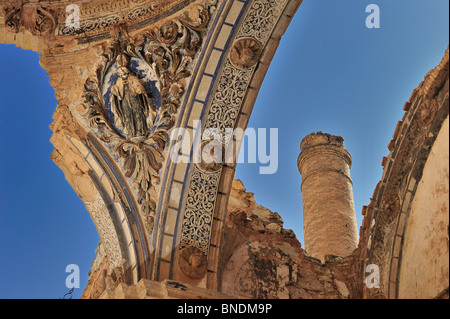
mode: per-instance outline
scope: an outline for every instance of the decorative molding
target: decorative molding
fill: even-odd
[[[180,242],[180,249],[188,247],[196,247],[207,254],[209,246],[209,240],[213,219],[215,203],[222,170],[211,173],[202,172],[197,166],[194,166],[188,194],[182,226],[182,230]]]
[[[383,177],[376,189],[370,204],[365,210],[365,216],[362,229],[360,247],[366,247],[364,259],[366,264],[377,264],[380,268],[380,289],[366,289],[365,293],[368,298],[398,298],[398,276],[402,260],[403,238],[417,187],[422,178],[423,170],[436,138],[444,121],[448,116],[448,48],[446,54],[439,65],[428,73],[424,80],[412,94],[404,109],[405,113],[403,120],[399,122],[389,145],[390,155],[383,160],[384,171]]]
[[[92,203],[86,203],[87,208],[96,224],[97,229],[99,233],[104,247],[107,254],[109,266],[109,270],[119,267],[123,267],[123,257],[120,248],[120,243],[116,233],[114,223],[106,208],[102,199],[98,194],[96,200]]]
[[[214,96],[207,117],[207,121],[206,128],[218,129],[226,138],[226,146],[229,141],[229,136],[225,135],[227,127],[233,129],[238,116],[254,71],[255,67],[248,69],[241,70],[234,66],[229,59],[227,59]]]
[[[182,272],[188,277],[195,280],[199,280],[203,278],[207,271],[207,257],[205,253],[201,250],[195,247],[185,247],[180,252],[179,263],[179,267]]]
[[[80,8],[80,16],[84,18],[80,22],[80,28],[74,28],[62,24],[59,26],[58,35],[79,35],[94,34],[106,29],[122,24],[127,24],[131,29],[131,24],[139,23],[147,19],[158,20],[170,13],[174,13],[190,4],[194,0],[171,0],[173,1],[159,0],[150,1],[142,0],[121,0],[119,1],[107,0],[97,1],[91,3],[83,3]]]
[[[165,159],[163,155],[170,132],[176,121],[179,106],[185,93],[187,79],[191,76],[190,67],[202,44],[204,35],[211,17],[210,12],[211,6],[198,4],[192,6],[178,17],[143,32],[133,38],[129,36],[124,28],[115,29],[115,41],[105,49],[102,55],[103,59],[94,76],[86,79],[84,98],[86,113],[85,117],[92,130],[104,143],[114,146],[113,150],[123,161],[122,170],[138,193],[137,201],[141,205],[143,217],[148,233],[152,234],[156,206],[155,191],[154,187],[160,183],[159,173]],[[157,88],[161,98],[160,105],[155,105],[155,98],[144,89],[144,85],[130,69],[130,63],[133,59],[146,66],[153,74],[157,80]],[[113,78],[111,72],[116,80],[111,89],[111,110],[108,110],[108,102],[104,96]],[[132,122],[144,118],[137,123]],[[124,113],[130,112],[129,117]]]
[[[27,31],[36,36],[47,35],[53,33],[57,25],[55,13],[50,9],[41,5],[29,4],[22,4],[19,6],[7,6],[2,9],[5,19],[5,26],[7,31],[15,33]]]
[[[220,76],[217,81],[217,85],[211,96],[208,112],[206,118],[205,129],[218,129],[225,139],[224,146],[225,150],[231,141],[231,136],[227,135],[227,130],[234,129],[246,95],[250,82],[257,67],[256,57],[259,58],[284,10],[289,0],[254,0],[251,5],[237,33],[235,44],[225,62]],[[222,171],[222,167],[215,167],[212,172],[204,167],[196,165],[193,170],[189,184],[184,218],[182,224],[180,243],[180,249],[192,246],[198,248],[207,254],[209,249],[213,218]],[[241,54],[245,48],[245,55]]]
[[[232,48],[230,53],[230,57],[231,63],[235,66],[240,69],[249,69],[257,64],[261,56],[263,49],[262,44],[258,41],[254,39],[250,38],[242,38],[235,43]]]
[[[253,38],[264,44],[269,40],[275,26],[282,14],[289,0],[254,0],[237,35],[237,39],[244,38]]]

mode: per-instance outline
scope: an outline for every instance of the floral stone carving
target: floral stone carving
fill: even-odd
[[[11,32],[17,33],[25,30],[30,32],[36,36],[51,34],[56,29],[56,20],[53,12],[49,9],[39,5],[29,4],[25,4],[19,7],[13,6],[4,8],[2,11],[4,12],[6,29]]]
[[[151,190],[160,183],[159,172],[164,161],[163,155],[169,135],[169,131],[174,125],[181,100],[185,92],[186,80],[190,75],[189,66],[202,44],[202,39],[211,16],[207,6],[195,5],[179,17],[146,31],[132,39],[123,28],[118,31],[114,42],[103,51],[103,61],[97,70],[95,76],[86,80],[84,97],[87,111],[86,115],[89,125],[103,142],[114,145],[114,150],[123,160],[123,168],[126,177],[131,179],[132,186],[138,191],[138,202],[141,206],[149,235],[153,230],[156,202]],[[155,80],[155,84],[147,83],[138,77],[138,72],[143,69],[150,70]]]

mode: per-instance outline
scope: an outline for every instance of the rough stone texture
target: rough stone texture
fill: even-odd
[[[129,285],[122,283],[111,289],[107,289],[100,295],[98,299],[238,299],[234,296],[226,295],[219,292],[209,290],[171,280],[165,280],[161,282],[153,281],[145,279],[141,279],[137,285]]]
[[[89,280],[87,285],[84,289],[82,299],[98,299],[103,292],[105,291],[106,287],[106,279],[108,268],[107,264],[108,260],[104,250],[103,244],[100,242],[96,250],[97,257],[93,261],[91,265],[91,269],[88,274]]]
[[[448,116],[434,144],[424,169],[424,175],[418,186],[412,206],[407,228],[402,256],[402,262],[399,281],[399,298],[434,298],[437,292],[442,291],[449,286],[449,198],[449,121]]]
[[[345,150],[343,138],[320,132],[311,134],[304,138],[301,144],[301,153],[298,159],[299,170],[302,175],[303,215],[305,246],[307,253],[324,261],[326,255],[348,256],[357,248],[358,240],[357,225],[353,198],[352,181],[350,177],[350,170],[352,162],[350,154]]]
[[[448,241],[445,233],[448,226],[448,192],[443,196],[448,185],[448,176],[445,170],[436,171],[430,167],[448,159],[448,145],[437,140],[449,114],[449,49],[437,67],[429,72],[422,83],[414,91],[404,107],[405,113],[398,125],[388,146],[390,154],[381,161],[384,168],[382,180],[377,185],[369,205],[363,208],[364,219],[360,231],[360,241],[358,249],[354,254],[361,262],[361,273],[365,278],[365,268],[369,265],[377,265],[380,273],[380,287],[369,289],[363,285],[361,291],[363,298],[399,298],[405,295],[406,286],[411,290],[406,294],[418,298],[431,298],[435,296],[446,296],[444,288],[448,284],[448,274],[441,275],[448,267],[448,258],[442,258],[441,254],[448,254]],[[421,291],[413,291],[426,284],[427,288]]]
[[[414,91],[410,101],[405,104],[405,115],[399,124],[389,145],[390,155],[383,159],[384,172],[382,181],[376,186],[370,204],[363,208],[364,219],[360,232],[359,245],[348,258],[325,254],[323,261],[309,256],[302,248],[292,231],[284,229],[281,216],[255,203],[253,194],[247,192],[241,181],[233,180],[227,207],[222,242],[226,243],[217,260],[219,284],[217,291],[204,289],[179,282],[170,281],[158,282],[142,280],[136,285],[128,285],[107,277],[106,258],[93,272],[85,294],[87,298],[223,298],[235,297],[244,298],[289,298],[298,299],[351,298],[397,298],[405,296],[404,291],[408,291],[415,298],[448,298],[448,258],[440,258],[448,254],[448,238],[444,235],[448,226],[448,202],[436,192],[426,192],[434,184],[440,195],[448,192],[448,174],[432,163],[442,163],[448,156],[448,146],[443,140],[448,139],[448,127],[443,124],[448,122],[448,50],[440,65],[426,76],[425,81]],[[324,165],[339,164],[332,169],[342,170],[339,174],[335,172],[325,177],[339,179],[346,191],[351,192],[349,176],[350,161],[341,150],[332,154],[334,160],[318,161]],[[370,263],[380,268],[380,288],[369,288],[364,285],[367,276],[366,267]],[[319,134],[327,147],[342,148],[342,140]],[[408,256],[417,244],[423,253]],[[442,270],[443,277],[435,270],[430,271],[429,265]],[[417,276],[417,270],[425,273]]]
[[[203,239],[207,245],[201,255],[194,249],[182,250],[174,239],[182,229],[175,228],[183,224],[176,214],[184,214],[181,200],[186,196],[179,191],[176,196],[158,185],[145,194],[154,199],[137,209],[133,204],[142,194],[132,188],[134,181],[120,178],[123,161],[101,135],[97,140],[86,120],[95,105],[95,80],[102,80],[114,61],[114,53],[132,54],[131,47],[144,43],[144,35],[167,47],[174,45],[165,56],[160,49],[149,54],[161,72],[177,65],[176,81],[166,76],[166,87],[161,90],[173,97],[165,106],[167,112],[175,113],[182,102],[182,95],[209,103],[206,99],[213,86],[224,88],[212,96],[240,97],[226,101],[207,115],[221,126],[227,124],[216,116],[226,109],[234,127],[245,129],[260,87],[283,34],[300,4],[300,0],[252,0],[240,15],[244,2],[220,0],[178,0],[164,1],[134,0],[79,0],[83,24],[79,31],[69,30],[65,27],[67,1],[28,1],[0,0],[0,43],[9,43],[41,53],[40,63],[48,72],[58,103],[51,128],[54,133],[51,141],[56,148],[51,157],[64,172],[68,181],[84,202],[96,225],[102,241],[82,298],[292,298],[296,299],[329,298],[448,298],[448,195],[448,172],[441,163],[448,161],[449,66],[448,49],[440,64],[429,72],[404,107],[405,113],[388,145],[389,155],[382,160],[384,172],[368,206],[363,208],[364,217],[357,249],[350,175],[351,159],[340,138],[324,134],[310,135],[302,144],[303,161],[299,165],[304,181],[306,251],[302,249],[293,231],[284,229],[280,215],[255,203],[253,194],[246,192],[241,182],[233,180],[235,164],[221,166],[212,190],[200,182],[198,191],[185,190],[201,201],[208,198],[204,206],[194,206],[193,216],[201,215],[207,206],[210,225]],[[219,16],[217,29],[210,30],[209,39],[218,40],[200,48],[209,20],[223,3],[229,15]],[[376,265],[380,271],[380,288],[369,288],[364,285],[367,265]],[[172,199],[159,207],[160,219],[156,221],[151,214],[160,198]],[[194,69],[191,63],[212,71],[209,75],[187,75]],[[191,114],[180,114],[180,119],[195,121],[205,109],[197,109]],[[179,263],[193,279],[169,272]],[[180,183],[188,173],[168,165],[164,172],[176,171]],[[244,40],[232,41],[231,23],[243,28],[235,30]],[[168,221],[163,231],[152,237],[153,225]],[[232,54],[222,58],[231,64],[219,64],[219,53],[214,46]],[[186,22],[191,36],[175,31]],[[199,93],[193,97],[185,89],[197,86]],[[194,61],[204,52],[215,52],[201,61]],[[163,146],[165,132],[153,144]],[[210,75],[215,72],[220,82],[213,83]],[[187,251],[186,264],[177,257]]]
[[[348,298],[351,294],[346,282],[345,273],[334,266],[334,262],[330,262],[323,265],[319,260],[306,255],[292,230],[283,229],[283,222],[280,215],[257,204],[252,193],[247,192],[241,181],[234,179],[232,187],[229,204],[229,212],[226,224],[225,239],[228,244],[226,253],[223,257],[222,282],[221,291],[226,294],[241,296],[247,298],[294,299],[331,299]]]

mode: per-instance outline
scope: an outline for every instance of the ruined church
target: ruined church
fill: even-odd
[[[51,157],[85,205],[101,238],[83,295],[84,299],[152,299],[169,298],[192,299],[358,299],[449,298],[449,51],[443,52],[442,61],[428,73],[403,106],[404,114],[387,144],[389,155],[381,159],[383,175],[361,212],[355,211],[351,175],[352,158],[342,137],[317,131],[303,138],[299,147],[298,167],[302,180],[305,243],[303,248],[292,231],[284,228],[280,215],[259,205],[241,182],[234,179],[237,157],[225,162],[213,154],[192,162],[195,153],[211,146],[212,140],[201,141],[198,148],[193,140],[183,142],[183,152],[172,152],[179,141],[170,138],[179,128],[191,135],[213,128],[225,136],[228,129],[246,129],[262,81],[284,33],[302,1],[298,0],[53,0],[41,1],[0,0],[0,42],[39,52],[41,66],[47,71],[58,102],[51,127],[54,150]],[[239,148],[243,139],[225,138],[216,148]],[[362,226],[358,230],[356,214],[364,215]]]

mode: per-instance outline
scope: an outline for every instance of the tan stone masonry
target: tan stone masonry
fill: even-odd
[[[345,149],[342,138],[319,132],[308,135],[301,143],[301,153],[298,159],[299,170],[302,175],[303,211],[305,247],[308,254],[324,261],[326,255],[345,256],[349,255],[356,249],[358,242],[358,237],[352,187],[352,181],[350,177],[350,169],[352,162],[350,154]]]

